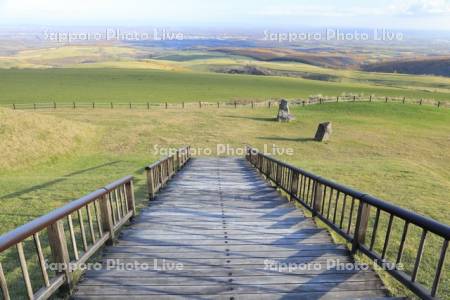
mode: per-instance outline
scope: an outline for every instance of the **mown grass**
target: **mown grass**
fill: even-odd
[[[83,133],[90,132],[73,150],[57,155],[46,157],[46,151],[51,151],[52,143],[47,144],[48,148],[37,150],[38,155],[32,160],[24,160],[12,167],[4,168],[0,171],[0,197],[1,205],[0,222],[1,234],[124,175],[132,174],[136,176],[137,199],[140,207],[147,205],[143,167],[160,156],[154,152],[154,146],[173,147],[189,144],[196,148],[209,148],[216,149],[218,144],[228,144],[232,147],[241,147],[246,143],[262,148],[275,146],[293,148],[295,155],[280,158],[303,168],[444,222],[448,222],[448,195],[450,191],[450,141],[448,134],[450,127],[450,110],[423,106],[376,103],[339,103],[295,108],[291,110],[297,119],[287,124],[272,121],[277,109],[208,109],[129,110],[64,110],[23,113],[32,118],[40,118],[44,123],[49,118],[69,122]],[[422,264],[423,268],[419,275],[420,282],[429,282],[431,277],[438,246],[431,241]],[[311,140],[320,121],[332,121],[334,130],[331,141],[327,143],[318,143]],[[441,294],[445,300],[450,297],[448,264],[441,285]],[[417,247],[419,236],[413,235],[405,253],[409,258]],[[392,281],[391,288],[401,296],[406,291]],[[26,154],[28,150],[17,148],[17,157]],[[392,240],[397,239],[399,232],[395,226]],[[54,131],[63,137],[64,132],[55,126]],[[8,115],[21,112],[8,111]]]
[[[273,98],[289,98],[293,99],[317,94],[333,96],[349,93],[367,95],[394,96],[418,99],[420,98],[442,100],[450,99],[449,93],[441,92],[432,92],[410,89],[381,86],[351,82],[338,83],[296,78],[223,74],[180,71],[165,71],[159,70],[94,68],[74,69],[0,69],[0,87],[2,91],[0,95],[0,104],[44,102],[109,102],[123,103],[134,102],[170,102],[174,103],[204,101],[223,101],[239,99],[256,100],[267,100]]]

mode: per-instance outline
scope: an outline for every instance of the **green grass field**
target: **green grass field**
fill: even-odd
[[[145,195],[144,166],[159,157],[153,146],[174,147],[189,144],[196,148],[216,148],[218,144],[228,144],[232,147],[242,147],[245,142],[263,149],[264,145],[293,148],[295,155],[280,157],[298,166],[443,222],[448,222],[448,195],[450,191],[450,142],[448,135],[450,128],[450,110],[424,106],[377,103],[340,103],[294,108],[295,121],[287,124],[272,121],[277,109],[218,109],[155,110],[151,111],[102,109],[77,111],[67,110],[28,112],[1,109],[0,140],[10,142],[1,146],[0,197],[1,205],[0,222],[1,234],[125,175],[135,175],[138,207],[148,205]],[[320,121],[332,121],[334,129],[332,140],[326,144],[310,141]],[[419,274],[419,281],[429,283],[431,274],[425,270],[433,267],[438,249],[431,241],[422,263],[425,267]],[[441,284],[443,299],[450,299],[450,278],[447,270]],[[405,255],[410,258],[417,248],[419,235],[408,244]],[[394,293],[402,295],[407,292],[394,282],[388,281]],[[3,264],[10,268],[14,263],[3,256]],[[31,143],[30,136],[37,140]]]
[[[238,75],[181,71],[174,71],[131,69],[97,69],[0,69],[1,86],[0,104],[44,102],[88,102],[92,101],[101,102],[144,102],[148,101],[157,103],[166,102],[224,101],[237,99],[256,100],[267,100],[273,98],[289,98],[293,99],[313,95],[336,96],[345,93],[363,94],[367,96],[373,94],[384,96],[405,96],[409,98],[430,98],[440,100],[450,100],[450,93],[417,91],[413,89],[405,89],[350,82],[339,83],[295,78],[263,76]]]

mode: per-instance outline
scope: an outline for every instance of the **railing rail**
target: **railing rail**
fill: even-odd
[[[162,188],[171,177],[187,163],[191,157],[190,145],[177,150],[172,154],[146,167],[147,181],[148,190],[149,198],[152,199],[156,196],[157,192]]]
[[[277,108],[279,101],[278,99],[262,100],[264,99],[257,99],[253,100],[239,100],[219,101],[179,102],[175,103],[163,102],[106,102],[102,101],[84,102],[80,101],[76,102],[35,102],[4,104],[0,104],[1,107],[6,107],[15,110],[30,110],[83,109],[129,109],[142,110],[165,109],[212,108]],[[395,97],[391,96],[361,95],[341,95],[339,96],[327,96],[303,98],[289,99],[290,106],[303,106],[339,102],[376,102],[393,103],[412,104],[434,106],[438,108],[450,108],[450,100],[438,100],[430,98],[414,98],[399,96]]]
[[[69,291],[73,288],[74,271],[71,266],[84,263],[90,258],[106,243],[112,243],[117,231],[136,214],[133,186],[133,177],[127,176],[108,185],[90,194],[72,202],[5,234],[0,237],[0,253],[10,250],[15,246],[20,265],[22,278],[28,299],[47,299],[60,290]],[[37,256],[39,262],[38,267],[42,278],[43,286],[35,291],[32,282],[26,257]],[[0,284],[2,299],[9,300],[13,297],[8,286],[7,273],[0,263]],[[46,263],[47,255],[51,258],[53,263],[60,265],[52,278]],[[25,245],[34,243],[32,254],[26,256]],[[52,255],[47,254],[41,241],[47,241]]]
[[[341,236],[352,244],[352,253],[360,251],[380,266],[387,267],[386,271],[422,299],[438,299],[438,291],[445,262],[450,236],[450,226],[363,193],[321,177],[266,155],[251,147],[247,147],[246,159],[268,179],[294,199]],[[428,286],[417,282],[417,277],[426,245],[425,241],[432,233],[440,242],[437,263],[433,271],[433,279]],[[406,242],[413,225],[421,232],[419,245],[413,258],[412,271],[408,272],[398,267],[405,258],[404,254]],[[400,239],[395,240],[392,231],[394,221],[401,223]],[[381,215],[388,218],[386,229],[382,234],[379,227]],[[381,242],[379,249],[374,245],[379,238]],[[393,247],[394,241],[397,248],[389,252],[389,246]]]

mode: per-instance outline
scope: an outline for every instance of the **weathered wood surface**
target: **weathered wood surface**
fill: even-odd
[[[230,158],[196,158],[167,185],[128,229],[123,230],[116,245],[106,248],[103,259],[103,268],[99,270],[89,270],[77,288],[73,298],[78,299],[297,299],[365,299],[384,298],[387,293],[378,276],[371,270],[342,270],[326,266],[332,260],[338,260],[343,263],[353,262],[346,247],[334,244],[326,231],[317,227],[311,219],[304,217],[302,213],[265,182],[244,159]],[[315,269],[276,270],[267,268],[269,260],[283,266],[290,264],[310,264]],[[184,267],[180,270],[162,270],[163,259],[168,264],[179,263]],[[112,262],[139,265],[130,269],[106,267]]]

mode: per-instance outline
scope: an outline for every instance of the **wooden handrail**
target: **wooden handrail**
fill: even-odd
[[[46,299],[52,296],[59,290],[63,289],[70,292],[73,286],[73,273],[77,270],[70,270],[69,266],[73,263],[84,263],[95,254],[97,250],[107,242],[112,243],[116,232],[124,224],[135,215],[135,201],[133,187],[133,176],[127,176],[79,199],[71,202],[49,213],[0,236],[0,254],[16,245],[24,282],[27,292],[28,299]],[[39,261],[39,266],[45,286],[34,292],[27,266],[24,244],[29,237],[33,237]],[[46,235],[54,262],[63,266],[61,271],[57,271],[54,277],[50,278],[46,268],[45,257],[40,240],[40,235]],[[11,292],[8,288],[6,272],[0,263],[0,287],[2,291],[3,299],[11,299]],[[72,214],[76,216],[78,221],[78,227],[83,243],[83,251],[79,251],[77,244],[76,232]],[[69,246],[70,243],[75,261],[70,261]],[[85,215],[88,223],[88,232],[86,232],[83,219]],[[65,221],[69,230],[69,236],[66,238]]]
[[[385,270],[389,273],[422,299],[437,299],[438,288],[445,262],[450,236],[450,226],[387,202],[367,194],[334,182],[266,155],[248,145],[246,159],[269,180],[312,213],[313,217],[317,217],[332,229],[352,244],[352,252],[360,251],[380,266],[385,266],[388,262],[392,267]],[[417,275],[424,250],[427,235],[433,234],[442,241],[441,249],[439,253],[439,259],[435,269],[433,283],[428,288],[416,281]],[[412,224],[421,229],[422,235],[414,262],[413,271],[410,275],[396,267],[401,261],[404,254],[403,252],[408,234],[408,227]],[[392,262],[387,259],[386,255],[393,238],[391,234],[394,218],[403,222],[403,229],[396,254],[396,260]],[[385,214],[390,218],[384,236],[382,251],[378,253],[374,248],[378,230],[378,225],[381,213]],[[375,209],[375,219],[371,219],[370,209]],[[366,241],[367,233],[371,233],[371,241]],[[373,224],[372,230],[369,229],[369,224]]]
[[[186,146],[177,150],[172,154],[159,160],[156,162],[146,167],[147,183],[149,198],[152,199],[156,196],[157,192],[165,185],[167,181],[183,167],[189,160],[191,156],[190,146]]]

